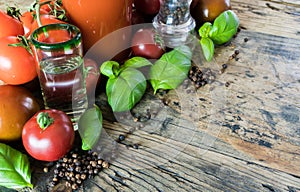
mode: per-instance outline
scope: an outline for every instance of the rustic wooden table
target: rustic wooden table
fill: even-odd
[[[111,163],[110,168],[104,170],[93,179],[86,181],[80,191],[184,191],[286,191],[293,192],[300,191],[300,10],[300,0],[232,0],[232,7],[239,17],[241,24],[241,30],[237,37],[233,39],[229,46],[216,48],[215,60],[210,63],[198,63],[203,70],[210,68],[215,75],[215,79],[212,83],[200,88],[196,91],[192,86],[185,88],[181,87],[176,90],[163,95],[148,93],[143,100],[132,112],[144,116],[148,111],[152,114],[151,118],[143,122],[134,122],[134,118],[111,120],[109,111],[104,111],[104,134],[100,151]],[[36,185],[35,191],[44,191],[43,173],[33,172],[33,179]],[[123,144],[117,144],[113,142],[121,133],[127,136]],[[235,50],[239,50],[238,59],[230,59]],[[219,73],[223,63],[227,63],[228,67],[223,73]],[[105,102],[100,94],[98,101],[105,108]],[[0,2],[1,7],[11,2]],[[138,149],[129,146],[133,144],[138,144]],[[31,2],[22,2],[25,8]],[[136,129],[131,134],[132,128]]]

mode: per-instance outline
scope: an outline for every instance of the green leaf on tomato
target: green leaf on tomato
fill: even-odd
[[[145,92],[146,88],[146,80],[143,74],[138,70],[134,68],[130,67],[127,68],[120,72],[119,76],[116,78],[110,78],[107,83],[106,87],[106,91],[108,99],[108,101],[114,112],[118,112],[127,111],[133,108],[141,99]]]
[[[150,70],[150,82],[153,88],[155,93],[160,89],[168,90],[169,89],[176,89],[183,81],[186,78],[191,65],[192,52],[191,52],[190,48],[184,45],[174,48],[173,50],[162,55],[162,57],[154,63]]]
[[[82,149],[85,150],[89,150],[93,148],[94,146],[98,141],[100,137],[102,129],[102,120],[103,120],[101,111],[98,106],[94,105],[94,107],[90,108],[83,113],[78,122],[78,131],[82,141]]]
[[[216,18],[211,29],[209,33],[209,37],[212,39],[215,44],[220,45],[225,43],[229,41],[237,32],[237,31],[239,24],[239,20],[236,14],[231,10],[226,10],[228,11],[225,11]]]
[[[9,146],[2,143],[0,143],[0,166],[1,164],[0,171],[0,185],[6,187],[6,188],[19,189],[23,188],[28,187],[32,188],[33,186],[31,183],[31,177],[30,164],[28,159],[26,155],[21,153],[17,150],[12,148]]]

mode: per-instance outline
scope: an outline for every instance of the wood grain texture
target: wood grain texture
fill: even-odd
[[[214,62],[203,62],[201,58],[201,52],[196,52],[193,61],[203,70],[210,69],[214,75],[213,82],[197,90],[191,85],[187,88],[182,86],[177,89],[166,94],[153,95],[150,89],[141,102],[133,109],[131,114],[113,114],[107,105],[105,94],[101,93],[97,96],[97,102],[101,107],[104,117],[104,129],[101,140],[95,149],[107,160],[111,163],[110,168],[104,170],[96,177],[85,182],[83,187],[77,191],[95,192],[100,191],[135,191],[139,192],[150,191],[189,191],[209,191],[296,192],[300,191],[300,52],[300,2],[296,0],[248,0],[242,1],[232,0],[232,6],[240,18],[242,29],[228,46],[217,47]],[[51,172],[47,174],[41,172],[42,164],[34,167],[33,178],[36,191],[45,191],[47,183],[51,177]],[[116,138],[121,134],[126,135],[126,140],[122,143],[115,143]],[[229,59],[235,50],[239,50],[238,59]],[[224,73],[220,73],[221,67],[225,62],[228,66]],[[142,118],[141,122],[135,122],[135,114]],[[143,119],[150,110],[151,119]],[[138,144],[138,149],[132,148],[133,144]]]

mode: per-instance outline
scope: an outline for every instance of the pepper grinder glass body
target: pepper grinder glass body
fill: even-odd
[[[193,0],[160,0],[160,11],[155,17],[153,21],[153,26],[162,37],[166,46],[173,48],[180,45],[188,43],[192,33],[195,27],[195,22],[190,13],[190,5]]]

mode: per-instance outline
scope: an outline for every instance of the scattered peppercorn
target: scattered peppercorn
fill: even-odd
[[[78,149],[74,149],[62,158],[58,160],[54,169],[54,173],[53,178],[49,184],[49,187],[53,187],[58,184],[63,180],[67,181],[64,185],[74,190],[78,189],[87,178],[91,178],[99,173],[102,168],[108,168],[108,162],[104,160],[99,157],[97,152],[89,151],[79,151]]]
[[[43,171],[46,173],[48,173],[49,170],[48,167],[44,167]]]
[[[140,148],[139,147],[139,145],[137,144],[133,144],[133,148],[136,149]]]
[[[125,139],[125,135],[120,134],[119,137],[119,141],[124,141]]]
[[[227,87],[229,87],[230,83],[231,82],[226,82],[225,85]]]
[[[204,72],[202,72],[200,68],[197,66],[192,66],[189,72],[188,78],[189,78],[194,85],[196,89],[197,89],[203,86],[212,82],[215,78],[211,70],[209,69],[208,69]]]
[[[244,41],[245,43],[249,41],[249,39],[248,38],[244,38]]]

